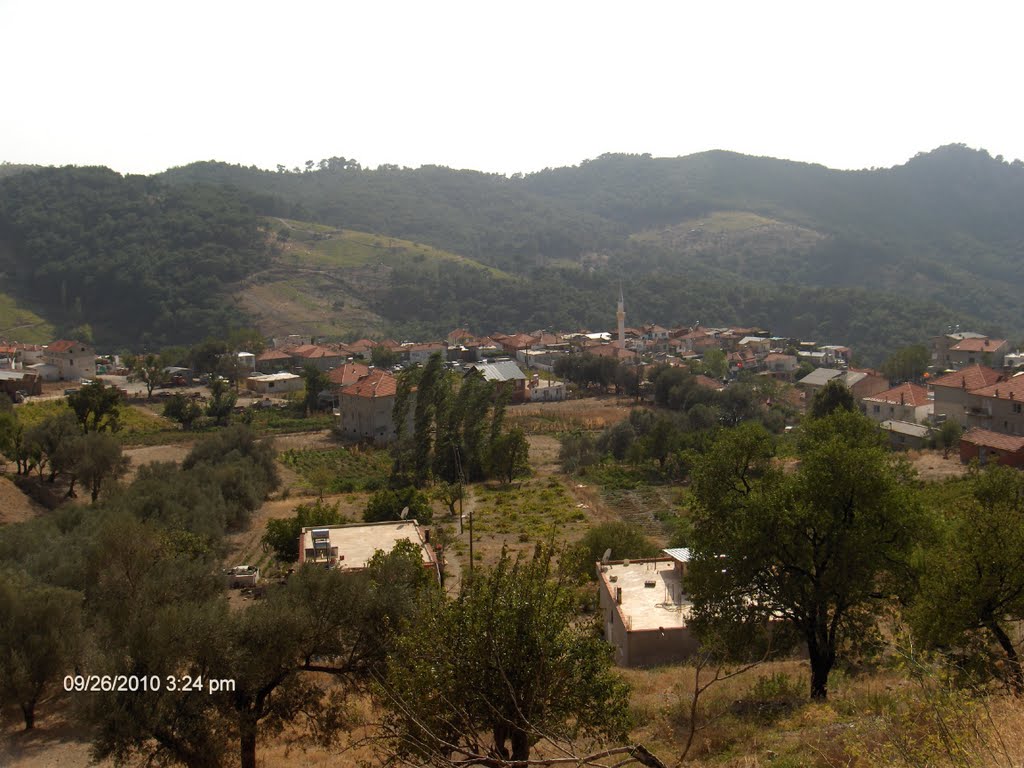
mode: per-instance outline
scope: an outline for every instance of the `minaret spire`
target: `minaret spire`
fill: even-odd
[[[625,349],[625,327],[624,323],[625,319],[624,298],[621,283],[620,284],[620,294],[617,307],[617,325],[618,335],[617,344],[620,349]]]

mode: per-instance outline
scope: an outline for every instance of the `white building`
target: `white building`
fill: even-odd
[[[284,394],[290,392],[300,391],[304,389],[304,382],[302,377],[292,373],[274,373],[276,374],[255,375],[249,376],[246,380],[247,388],[259,394],[266,395]]]
[[[82,379],[90,379],[96,377],[95,350],[91,347],[81,342],[73,340],[58,340],[46,346],[43,351],[43,363],[57,368],[57,378],[61,380],[74,381]]]

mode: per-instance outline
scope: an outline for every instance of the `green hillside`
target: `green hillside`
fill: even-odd
[[[390,292],[395,273],[406,272],[437,279],[449,269],[464,273],[475,273],[480,281],[507,285],[513,278],[499,270],[440,249],[391,237],[280,218],[266,220],[266,229],[271,242],[272,257],[266,268],[249,276],[231,289],[241,308],[262,333],[273,336],[294,333],[305,335],[343,338],[383,335],[398,329],[382,312],[382,306]]]
[[[381,333],[408,338],[435,336],[461,324],[481,333],[518,329],[609,327],[620,283],[626,292],[628,322],[764,324],[777,333],[851,344],[875,362],[896,344],[920,341],[952,323],[1011,336],[1024,333],[1015,298],[1024,287],[1024,166],[955,144],[921,155],[896,168],[852,172],[718,151],[678,158],[610,154],[572,167],[510,177],[437,167],[364,169],[353,160],[330,158],[304,172],[270,171],[212,162],[198,163],[147,178],[81,168],[28,170],[0,179],[0,275],[8,292],[64,333],[90,327],[99,343],[134,347],[193,341],[236,324],[315,335]]]
[[[54,326],[32,311],[20,305],[16,299],[9,295],[0,293],[0,340],[16,341],[24,343],[41,344],[51,341],[55,338],[55,330]]]
[[[168,186],[154,178],[120,175],[104,168],[69,168],[27,171],[0,179],[0,280],[6,293],[26,304],[56,327],[58,334],[91,337],[105,346],[143,347],[194,341],[240,324],[244,320],[228,298],[224,286],[264,266],[268,253],[256,214],[231,191],[217,185]]]

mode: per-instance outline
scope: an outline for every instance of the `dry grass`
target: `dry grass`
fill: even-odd
[[[608,396],[558,402],[524,404],[507,409],[506,419],[511,425],[520,427],[529,435],[556,435],[579,429],[590,431],[600,430],[628,419],[631,408],[636,404],[630,399]]]

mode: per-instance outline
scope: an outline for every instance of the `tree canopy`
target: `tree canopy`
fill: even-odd
[[[504,760],[526,761],[538,739],[595,735],[624,738],[627,720],[625,684],[612,672],[609,651],[602,641],[574,623],[575,601],[572,590],[555,576],[551,550],[539,548],[531,559],[513,559],[505,552],[496,566],[464,581],[457,600],[430,603],[397,643],[381,694],[389,712],[385,725],[389,750],[404,758],[429,760],[443,754],[492,754]]]
[[[826,698],[828,677],[846,642],[852,640],[876,611],[881,598],[898,590],[887,578],[907,577],[911,547],[926,525],[911,485],[912,474],[905,460],[886,451],[876,426],[858,413],[840,410],[802,424],[798,448],[799,465],[786,472],[774,461],[772,439],[760,426],[747,424],[721,433],[707,454],[698,459],[693,470],[693,491],[697,502],[692,535],[691,583],[698,625],[752,617],[789,622],[806,642],[811,665],[811,697]]]

